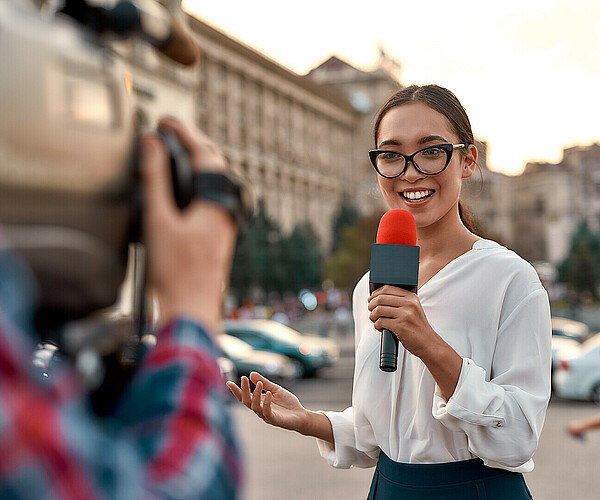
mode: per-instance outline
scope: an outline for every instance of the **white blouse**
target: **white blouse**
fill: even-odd
[[[331,420],[335,441],[335,450],[325,441],[317,440],[321,454],[335,468],[374,467],[381,449],[392,460],[403,463],[441,463],[480,458],[487,466],[527,473],[534,468],[532,457],[537,447],[550,395],[551,347],[551,318],[548,297],[533,267],[513,252],[490,240],[478,240],[471,250],[452,261],[427,282],[417,293],[431,327],[464,359],[459,380],[451,399],[446,400],[423,362],[399,345],[397,372],[387,373],[379,369],[380,334],[368,318],[369,277],[367,273],[356,286],[353,297],[356,354],[352,406],[341,412],[322,412]]]

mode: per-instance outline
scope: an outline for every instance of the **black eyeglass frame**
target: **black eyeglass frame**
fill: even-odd
[[[401,176],[407,169],[409,162],[412,163],[417,171],[424,175],[437,175],[444,171],[450,163],[454,150],[465,148],[465,144],[457,144],[445,143],[423,147],[411,155],[406,155],[397,151],[384,149],[375,149],[368,152],[370,160],[378,175],[379,175],[385,178],[392,179]],[[443,168],[437,172],[433,173],[429,173],[422,170],[413,159],[418,154],[430,148],[440,148],[446,152],[446,162]],[[398,175],[390,176],[383,175],[379,170],[376,162],[377,156],[382,153],[393,153],[402,156],[405,161],[404,167]]]

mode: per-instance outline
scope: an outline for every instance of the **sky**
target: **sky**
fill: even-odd
[[[509,174],[519,174],[528,161],[560,162],[563,147],[600,142],[600,0],[505,0],[498,2],[456,0],[452,2],[436,0],[402,2],[389,0],[351,1],[304,0],[300,2],[221,0],[183,0],[184,7],[202,20],[216,27],[296,73],[304,74],[334,54],[360,69],[371,70],[376,67],[379,45],[401,64],[400,80],[404,85],[436,83],[453,90],[469,114],[475,136],[488,142],[488,167]]]

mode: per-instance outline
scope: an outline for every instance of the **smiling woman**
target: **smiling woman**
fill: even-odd
[[[321,454],[335,468],[376,467],[368,499],[448,499],[527,500],[531,498],[522,474],[531,470],[550,394],[551,336],[549,300],[533,267],[513,252],[472,232],[461,219],[460,198],[462,180],[474,174],[478,155],[468,117],[453,92],[435,85],[406,87],[393,95],[381,108],[374,125],[375,150],[369,152],[383,196],[390,209],[405,209],[414,217],[420,254],[417,293],[387,284],[369,293],[369,272],[357,283],[353,297],[356,350],[352,406],[341,412],[315,412],[305,409],[294,395],[255,372],[250,377],[257,387],[252,392],[247,378],[240,385],[227,384],[237,398],[267,423],[316,437]],[[399,339],[397,370],[389,373],[379,370],[380,332],[386,329]]]
[[[411,86],[391,96],[381,109],[374,126],[374,139],[377,149],[369,152],[370,158],[378,174],[383,195],[390,208],[407,208],[402,204],[398,204],[394,198],[399,195],[414,208],[423,206],[436,192],[439,196],[443,191],[434,189],[437,180],[454,179],[454,185],[446,188],[460,191],[460,184],[464,178],[470,177],[477,166],[478,155],[469,119],[457,98],[453,94],[438,86],[432,85],[423,87]],[[456,170],[457,160],[452,161],[456,150],[465,159],[459,179],[444,170]],[[455,207],[460,217],[467,212],[459,200]],[[473,229],[468,217],[464,216],[461,220],[469,230]],[[403,153],[399,150],[411,146],[415,152],[409,155]],[[450,202],[455,196],[454,192],[448,192],[447,198]],[[394,181],[405,173],[402,183]],[[388,153],[379,153],[385,147]],[[418,177],[423,183],[414,183]],[[397,187],[401,188],[396,192],[392,191]],[[399,156],[400,160],[391,161]]]

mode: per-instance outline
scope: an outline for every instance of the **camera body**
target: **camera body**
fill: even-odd
[[[99,38],[66,16],[45,17],[34,7],[29,8],[16,2],[0,2],[0,100],[3,109],[0,124],[0,224],[10,247],[23,257],[35,274],[40,290],[40,314],[52,323],[80,317],[115,303],[126,270],[128,246],[136,216],[135,128],[128,73],[122,62]]]

